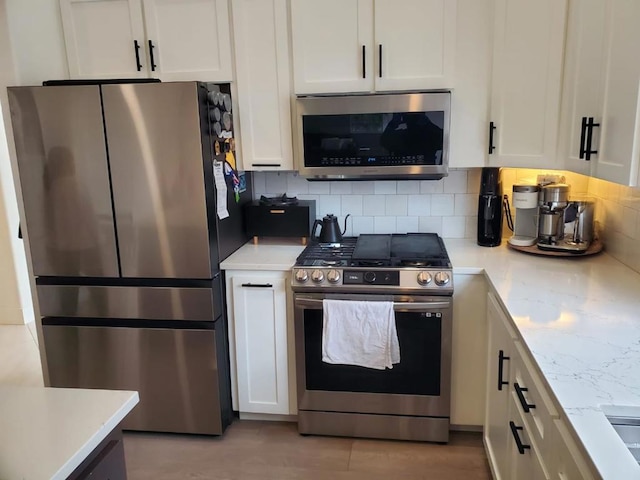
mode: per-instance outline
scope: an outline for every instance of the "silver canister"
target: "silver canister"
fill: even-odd
[[[540,205],[552,210],[566,207],[569,197],[570,186],[566,184],[551,184],[540,187]]]
[[[594,220],[595,202],[590,200],[575,200],[569,202],[565,211],[564,217],[565,226],[564,233],[566,238],[570,238],[574,244],[590,244],[594,238]]]

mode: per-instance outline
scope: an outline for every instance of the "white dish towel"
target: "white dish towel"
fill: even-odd
[[[348,301],[323,299],[323,324],[322,359],[325,363],[354,365],[381,370],[393,368],[393,364],[400,363],[400,352],[393,306],[393,302],[381,301]]]

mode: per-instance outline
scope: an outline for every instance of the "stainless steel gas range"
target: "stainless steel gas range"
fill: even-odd
[[[339,244],[311,244],[299,256],[293,269],[292,284],[294,299],[299,433],[312,434],[447,442],[449,433],[451,372],[452,310],[453,281],[451,265],[442,239],[437,234],[371,234],[345,239]],[[352,365],[326,363],[322,361],[323,303],[325,299],[352,301],[392,301],[400,350],[400,361],[390,369],[379,370]]]

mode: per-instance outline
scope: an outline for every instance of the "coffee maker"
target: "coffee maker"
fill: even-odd
[[[538,248],[545,250],[555,250],[564,237],[564,216],[565,210],[568,205],[569,192],[570,188],[567,184],[549,184],[541,187],[539,197],[538,246]]]
[[[590,200],[585,199],[583,200],[569,200],[563,214],[563,234],[561,239],[554,243],[539,247],[545,250],[558,251],[577,254],[586,252],[589,248],[593,240],[594,202]]]
[[[477,241],[478,245],[491,247],[500,245],[502,234],[502,187],[500,179],[500,168],[492,167],[486,167],[482,169],[480,191],[478,202]]]
[[[538,237],[538,225],[539,199],[540,185],[513,185],[512,194],[512,203],[515,210],[515,220],[513,224],[513,235],[509,238],[508,243],[515,246],[531,246],[536,244]]]

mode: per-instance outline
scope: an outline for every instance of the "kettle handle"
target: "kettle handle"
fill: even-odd
[[[318,240],[319,242],[319,235],[317,235],[315,234],[317,227],[318,226],[322,226],[322,221],[317,219],[316,219],[311,230],[311,239],[314,240]]]
[[[342,232],[341,231],[341,235],[345,235],[347,227],[347,220],[351,215],[352,214],[347,214],[344,220],[344,228]]]

